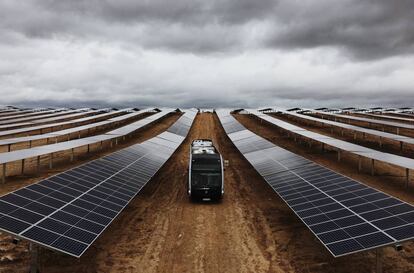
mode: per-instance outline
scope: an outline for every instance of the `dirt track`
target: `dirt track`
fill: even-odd
[[[334,259],[253,169],[245,161],[226,137],[216,117],[211,114],[202,114],[197,116],[188,138],[161,170],[115,221],[111,225],[81,259],[76,259],[47,250],[41,251],[41,272],[180,272],[349,272],[373,272],[375,259],[373,253],[365,253]],[[225,196],[221,203],[190,203],[186,193],[186,184],[189,144],[193,138],[212,138],[225,158],[231,161],[225,172]],[[397,253],[392,248],[385,249],[384,272],[414,272],[414,249],[411,245],[403,252]],[[27,253],[26,259],[14,261],[11,265],[0,264],[0,268],[10,268],[4,272],[18,272],[27,266]],[[273,134],[263,129],[265,134]],[[24,248],[19,248],[23,254]]]

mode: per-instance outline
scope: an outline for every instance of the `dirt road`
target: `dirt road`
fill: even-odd
[[[215,115],[204,113],[197,116],[188,138],[161,170],[85,254],[80,260],[46,250],[41,251],[41,272],[165,272],[169,273],[196,272],[327,272],[373,272],[375,258],[371,252],[338,259],[334,259],[262,179],[241,156],[225,135]],[[196,138],[212,138],[225,159],[230,160],[230,166],[225,169],[225,195],[221,203],[191,203],[186,193],[188,155],[190,141]],[[400,254],[391,249],[386,251],[385,272],[412,272],[413,266],[411,262],[413,254],[412,249]],[[23,261],[18,261],[15,268],[22,267]]]

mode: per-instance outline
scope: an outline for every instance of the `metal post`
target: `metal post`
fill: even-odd
[[[361,172],[362,168],[362,157],[360,156],[358,156],[358,171]]]
[[[325,145],[326,144],[322,143],[322,153],[326,152],[325,151]]]
[[[1,164],[3,165],[3,166],[2,170],[3,168],[2,175],[2,184],[6,183],[5,182],[6,172],[6,163]]]
[[[376,273],[382,273],[383,271],[382,261],[383,255],[383,250],[381,248],[376,250]]]
[[[409,170],[410,169],[406,168],[406,188],[408,188],[409,182],[409,178],[410,180],[409,175]]]
[[[342,151],[338,150],[337,157],[338,162],[342,161],[341,160],[341,152]]]
[[[354,132],[354,139],[355,141],[357,137],[357,133],[355,132]]]
[[[100,150],[104,149],[103,148],[103,141],[101,141],[100,144]]]
[[[88,143],[87,148],[87,153],[91,152],[90,151],[90,145]]]
[[[8,152],[12,151],[11,150],[11,144],[8,144]]]
[[[38,267],[38,245],[37,247],[34,243],[30,243],[30,247],[29,245],[31,256],[30,269],[30,273],[37,273],[39,272]]]
[[[397,135],[399,135],[399,128],[397,126]]]
[[[382,138],[380,135],[379,140],[379,147],[382,148]]]
[[[29,143],[29,148],[32,148],[32,140],[30,140]]]
[[[24,167],[25,159],[22,159],[21,164],[21,173],[23,176],[24,172]]]
[[[375,168],[374,163],[374,159],[371,159],[371,175],[373,176],[375,173],[375,171],[374,166]]]
[[[49,163],[49,169],[52,169],[53,167],[53,153],[50,154]]]
[[[400,141],[400,152],[404,151],[403,150],[403,143],[404,142]]]
[[[73,162],[74,158],[74,147],[73,149],[72,147],[71,152],[70,162]]]
[[[37,156],[37,161],[36,159],[37,163],[37,172],[39,172],[40,166],[40,156]]]

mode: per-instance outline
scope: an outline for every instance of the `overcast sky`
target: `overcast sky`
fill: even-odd
[[[141,106],[150,105],[185,107],[192,106],[202,107],[319,106],[381,105],[414,107],[414,0],[213,0],[37,0],[0,0],[0,104],[51,105],[127,105]]]

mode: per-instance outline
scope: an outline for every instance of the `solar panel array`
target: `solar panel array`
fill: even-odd
[[[185,138],[196,115],[195,111],[189,110],[173,125],[180,128],[180,134],[165,132],[140,144],[134,145],[109,155],[82,165],[65,172],[0,197],[0,229],[6,232],[50,248],[79,258],[87,249],[154,175],[169,158]]]
[[[219,110],[217,114],[228,136],[243,155],[258,172],[332,254],[336,257],[414,239],[414,207],[411,205],[317,164],[298,155],[279,147],[246,129],[225,110]],[[235,131],[236,126],[241,129]]]
[[[349,121],[359,121],[366,122],[372,124],[384,125],[387,126],[401,128],[410,129],[414,129],[414,125],[410,124],[382,120],[374,119],[367,118],[354,116],[341,114],[319,111],[315,110],[311,110],[312,112],[317,114],[324,118],[328,117],[333,118],[336,122],[336,118],[341,119],[345,119]]]
[[[99,112],[99,110],[86,110],[80,109],[78,110],[65,111],[59,112],[55,112],[51,114],[39,116],[35,116],[21,119],[21,121],[13,120],[9,120],[1,122],[0,127],[1,130],[10,130],[16,128],[34,126],[47,123],[68,120],[73,119],[84,116],[95,114]],[[26,118],[29,121],[25,121]]]
[[[65,126],[76,126],[87,123],[91,122],[95,122],[99,120],[103,120],[107,118],[115,115],[119,115],[120,113],[124,112],[125,108],[123,110],[100,113],[98,113],[103,111],[101,110],[93,110],[88,113],[94,113],[94,115],[92,116],[83,117],[68,121],[58,121],[50,123],[44,125],[40,125],[32,124],[33,126],[23,128],[7,130],[5,131],[0,131],[0,137],[8,136],[12,135],[21,134],[28,134],[32,132],[40,131],[45,130],[50,131],[54,131],[54,128],[61,128]]]
[[[274,111],[279,112],[289,116],[297,118],[303,120],[311,121],[330,126],[348,130],[374,136],[375,137],[379,137],[385,139],[396,141],[409,144],[414,144],[414,138],[409,137],[395,134],[367,128],[357,126],[345,123],[338,122],[319,118],[294,112],[285,111],[281,110]]]
[[[2,164],[25,159],[49,154],[82,147],[84,146],[96,144],[100,143],[104,141],[114,140],[120,137],[126,136],[161,118],[172,112],[170,112],[168,109],[144,118],[132,123],[113,130],[104,134],[77,139],[72,140],[48,145],[39,146],[31,148],[12,151],[7,153],[0,153],[0,164]]]
[[[311,131],[276,118],[265,114],[260,112],[256,110],[248,110],[248,112],[258,117],[259,118],[287,131],[311,140],[328,145],[337,149],[343,151],[350,153],[373,160],[375,160],[396,166],[405,169],[410,169],[414,170],[414,159],[401,156],[394,154],[383,152],[335,138],[315,132]]]
[[[73,123],[74,125],[77,122],[83,123],[88,120],[92,122],[92,123],[71,128],[38,135],[32,135],[24,137],[17,137],[4,139],[0,139],[0,146],[5,145],[10,145],[27,142],[39,140],[46,140],[64,136],[68,136],[75,133],[79,133],[90,130],[97,130],[97,129],[115,125],[120,122],[128,121],[137,117],[144,113],[152,110],[148,109],[130,113],[127,113],[128,109],[124,109],[111,112],[100,114],[90,117],[80,119]],[[121,116],[117,115],[121,114]],[[102,120],[104,121],[97,121]]]

